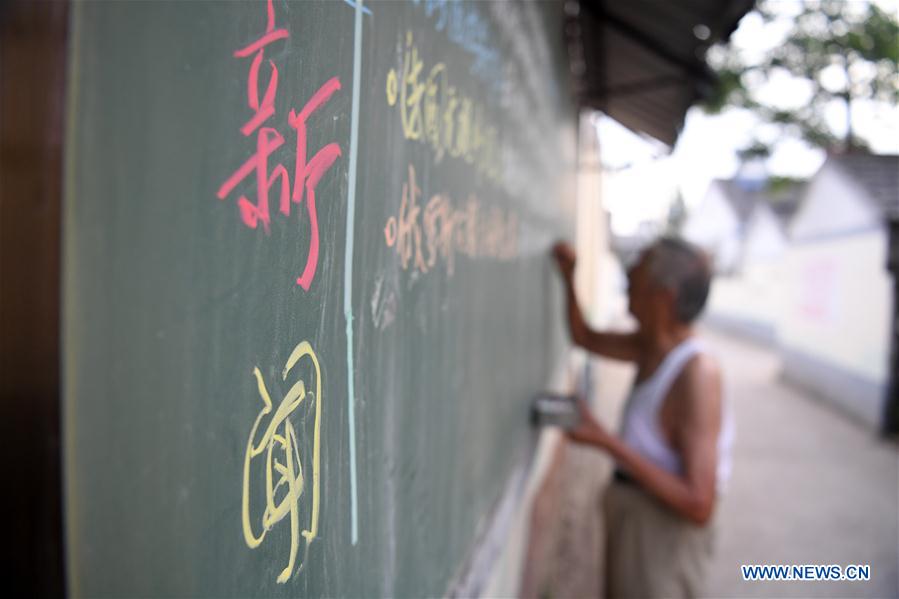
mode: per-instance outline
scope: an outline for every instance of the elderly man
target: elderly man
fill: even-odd
[[[566,285],[569,328],[574,343],[595,354],[636,363],[637,376],[625,408],[620,435],[611,434],[593,417],[585,403],[581,402],[581,425],[568,433],[572,440],[606,451],[617,464],[605,498],[607,541],[606,593],[611,597],[691,597],[699,595],[711,555],[716,497],[730,472],[729,450],[732,426],[722,399],[722,381],[718,364],[695,335],[692,324],[704,306],[710,288],[710,267],[704,253],[684,241],[665,237],[646,249],[628,275],[629,309],[639,325],[636,332],[624,334],[594,331],[587,326],[577,303],[573,281],[575,253],[567,244],[555,245],[554,254]]]

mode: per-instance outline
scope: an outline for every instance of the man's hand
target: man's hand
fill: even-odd
[[[576,263],[576,254],[573,248],[567,242],[557,242],[552,249],[553,256],[561,273],[566,279],[570,280],[573,276]]]
[[[567,437],[573,441],[578,443],[591,445],[601,448],[605,448],[608,444],[609,434],[606,430],[594,417],[586,401],[578,399],[577,406],[580,418],[580,424],[575,428],[567,431]]]

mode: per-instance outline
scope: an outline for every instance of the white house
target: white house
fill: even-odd
[[[784,374],[786,378],[809,388],[833,401],[869,424],[879,427],[883,417],[883,404],[889,377],[888,366],[890,331],[893,326],[892,283],[887,267],[888,235],[887,216],[899,209],[899,156],[849,155],[831,155],[812,179],[790,227],[791,244],[782,261],[782,303],[777,331],[783,354]]]
[[[713,180],[703,201],[689,217],[683,231],[684,237],[706,249],[714,258],[717,274],[707,308],[706,320],[764,341],[775,340],[779,308],[778,288],[771,282],[777,279],[780,261],[788,245],[786,223],[795,210],[803,184],[794,182],[782,184],[773,189],[765,180]]]
[[[729,273],[736,269],[738,263],[743,230],[749,210],[747,198],[750,197],[749,187],[757,184],[742,181],[721,179],[712,181],[699,206],[689,214],[682,231],[684,237],[702,247],[714,257],[716,271],[720,273]]]

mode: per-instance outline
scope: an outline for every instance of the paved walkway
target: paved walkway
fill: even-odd
[[[709,588],[710,595],[720,597],[899,597],[899,454],[896,447],[832,408],[779,381],[779,362],[772,351],[720,335],[708,335],[723,361],[737,420],[733,478],[721,507],[721,526],[717,553]],[[739,565],[752,564],[870,564],[872,577],[869,582],[743,582]]]
[[[709,583],[710,597],[899,597],[899,452],[895,443],[887,442],[834,409],[781,382],[776,354],[766,348],[705,330],[705,337],[712,343],[722,360],[737,422],[733,474],[727,495],[720,505],[718,547]],[[555,554],[540,595],[556,597],[595,597],[601,587],[601,541],[603,530],[597,507],[612,464],[597,452],[568,446],[562,477],[562,496]],[[743,582],[740,564],[870,564],[872,579],[866,582]],[[603,361],[598,376],[603,398],[599,410],[604,420],[614,423],[633,373],[629,368]]]

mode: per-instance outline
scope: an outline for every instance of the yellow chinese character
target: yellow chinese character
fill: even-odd
[[[258,547],[269,530],[284,518],[290,516],[291,543],[288,563],[277,579],[278,584],[286,582],[294,572],[300,535],[306,540],[303,563],[312,540],[316,538],[318,529],[320,489],[320,435],[322,394],[319,362],[310,344],[304,340],[293,351],[287,361],[282,374],[284,380],[302,358],[309,357],[314,375],[314,392],[307,390],[304,380],[300,380],[293,385],[272,416],[272,402],[258,366],[253,371],[263,405],[250,432],[246,449],[243,476],[242,507],[242,522],[245,541],[251,549]],[[304,477],[296,433],[290,417],[304,400],[314,402],[314,428],[312,444],[312,510],[308,528],[300,531],[299,512],[299,500],[304,490]],[[250,520],[249,487],[251,462],[265,453],[264,466],[266,505],[261,519],[262,531],[258,536],[254,533]],[[261,436],[257,436],[260,429],[264,431]],[[262,425],[267,416],[268,422]]]

